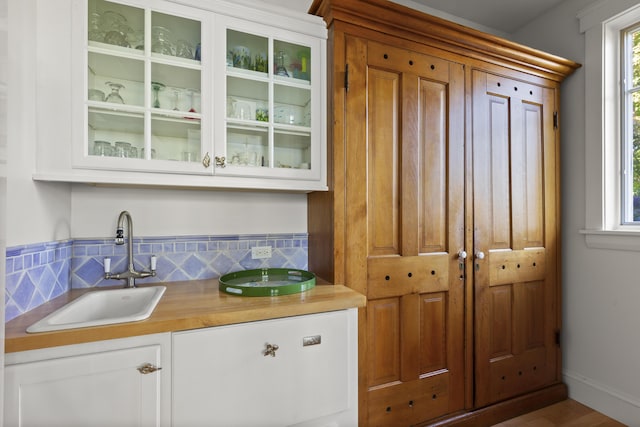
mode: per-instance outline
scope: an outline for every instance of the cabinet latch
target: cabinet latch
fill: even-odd
[[[345,66],[345,71],[344,86],[346,91],[348,92],[349,90],[349,66],[347,63]]]

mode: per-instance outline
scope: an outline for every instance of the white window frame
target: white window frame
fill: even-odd
[[[621,43],[620,36],[622,30],[640,21],[640,0],[602,0],[593,4],[578,14],[580,29],[585,35],[585,96],[586,216],[585,229],[581,230],[589,247],[640,251],[640,224],[621,224],[621,177],[620,173],[621,153],[621,138],[620,59]]]

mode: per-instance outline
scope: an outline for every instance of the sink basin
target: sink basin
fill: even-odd
[[[33,333],[87,327],[144,320],[150,316],[166,289],[166,286],[151,286],[153,287],[131,288],[103,290],[89,292],[69,303],[27,328],[27,333]]]

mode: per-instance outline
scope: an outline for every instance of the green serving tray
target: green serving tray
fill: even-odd
[[[244,296],[275,296],[292,294],[302,292],[310,289],[314,287],[316,283],[316,279],[313,273],[303,270],[279,268],[265,268],[261,269],[245,270],[231,273],[224,275],[219,278],[219,289],[224,292],[235,295]]]

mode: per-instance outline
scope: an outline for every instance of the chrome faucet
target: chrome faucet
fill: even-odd
[[[127,270],[120,273],[112,274],[110,270],[111,258],[105,258],[104,263],[105,279],[126,280],[125,288],[136,288],[135,279],[140,278],[152,277],[156,276],[156,267],[157,259],[155,255],[151,256],[151,271],[136,271],[134,266],[133,243],[133,222],[129,211],[122,211],[119,216],[117,226],[115,242],[116,245],[124,245],[125,240],[124,233],[124,221],[127,220],[127,251],[128,265]]]

